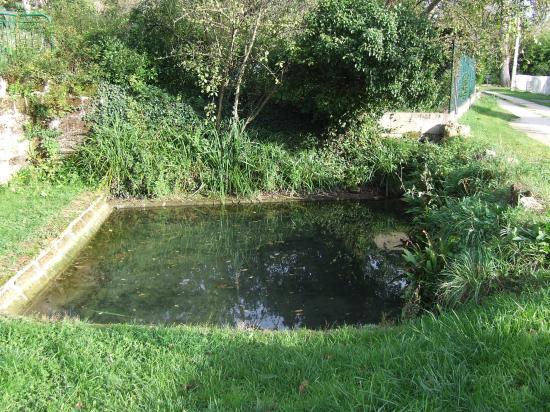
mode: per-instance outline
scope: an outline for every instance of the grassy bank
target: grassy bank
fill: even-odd
[[[514,181],[525,185],[550,204],[550,148],[530,138],[525,134],[509,126],[509,122],[514,120],[515,116],[507,112],[499,106],[496,99],[492,97],[483,97],[460,121],[465,124],[470,126],[472,130],[472,139],[483,143],[494,150],[499,155],[509,159],[512,163],[513,174],[510,181]],[[515,161],[519,162],[516,168]]]
[[[24,172],[13,180],[8,185],[0,187],[0,285],[4,282],[33,257],[68,225],[87,205],[93,195],[84,192],[85,188],[82,184],[76,181],[53,182]]]
[[[0,409],[5,410],[89,410],[106,411],[129,410],[238,410],[279,411],[324,410],[519,410],[542,411],[550,407],[550,295],[544,291],[519,297],[499,296],[482,307],[469,306],[456,313],[449,312],[437,318],[428,315],[414,322],[394,328],[345,328],[333,331],[259,332],[200,327],[93,326],[77,322],[42,323],[26,320],[0,320]]]

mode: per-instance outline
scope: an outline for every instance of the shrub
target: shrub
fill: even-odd
[[[88,117],[89,122],[94,126],[111,126],[117,123],[132,122],[145,128],[153,130],[165,128],[180,129],[184,131],[186,127],[199,123],[200,119],[190,105],[180,97],[173,96],[159,88],[151,85],[143,86],[137,94],[128,87],[102,82],[98,86],[91,113]]]
[[[438,32],[430,22],[407,5],[400,4],[390,10],[379,0],[321,0],[315,9],[307,18],[306,29],[298,42],[295,54],[295,64],[289,73],[283,98],[295,103],[298,107],[325,122],[339,120],[343,117],[351,118],[359,112],[379,113],[387,109],[415,109],[432,107],[438,104],[438,95],[441,86],[438,80],[443,72],[442,64],[445,60]]]
[[[550,31],[547,31],[538,38],[532,39],[525,45],[525,50],[522,57],[521,68],[522,73],[541,76],[550,76]]]
[[[533,224],[533,217],[521,210],[510,205],[508,179],[515,175],[514,167],[500,159],[485,158],[483,147],[462,142],[458,146],[454,141],[440,145],[427,145],[425,152],[417,151],[408,166],[414,165],[404,176],[404,185],[407,192],[408,212],[414,215],[412,230],[413,244],[404,254],[411,283],[408,294],[411,299],[419,300],[428,308],[435,302],[451,306],[470,300],[478,301],[495,291],[521,289],[533,283],[548,282],[549,264],[547,250],[547,223],[538,226]]]
[[[193,192],[241,195],[250,195],[259,191],[300,190],[314,190],[333,187],[336,180],[330,167],[331,155],[321,153],[314,149],[305,149],[293,154],[279,144],[271,143],[260,144],[237,123],[224,125],[219,129],[199,118],[190,106],[181,99],[169,95],[154,86],[148,86],[140,93],[136,94],[121,86],[104,83],[98,87],[98,95],[89,118],[93,132],[75,157],[74,163],[81,174],[95,182],[105,182],[115,196],[160,196],[182,192]]]
[[[152,64],[147,55],[131,49],[120,40],[112,37],[107,37],[98,41],[93,47],[92,52],[98,65],[102,72],[102,77],[111,83],[129,87],[133,90],[137,92],[143,91],[148,83],[156,81],[157,74]]]

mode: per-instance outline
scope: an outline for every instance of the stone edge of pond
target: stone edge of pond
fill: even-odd
[[[53,278],[63,271],[66,267],[94,235],[111,213],[113,208],[104,195],[100,195],[95,201],[74,220],[67,227],[54,241],[35,258],[25,266],[0,287],[0,313],[9,314],[19,314],[47,285]]]
[[[201,198],[161,199],[111,199],[110,203],[114,209],[120,210],[131,209],[147,209],[164,208],[188,206],[218,206],[223,204],[228,205],[243,205],[252,204],[298,202],[319,201],[361,200],[370,200],[374,201],[385,200],[392,200],[375,194],[371,192],[354,193],[344,192],[338,193],[328,193],[309,195],[262,195],[251,198],[239,198],[235,197],[217,198]]]

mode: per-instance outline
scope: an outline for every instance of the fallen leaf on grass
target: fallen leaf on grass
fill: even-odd
[[[81,402],[77,402],[75,405],[75,408],[78,409],[83,409],[84,407],[82,403]]]
[[[299,389],[299,394],[304,394],[308,388],[309,384],[309,382],[308,380],[305,380],[300,384]]]
[[[183,384],[183,388],[187,391],[191,391],[197,388],[198,386],[197,384],[193,383],[189,383],[184,385]]]

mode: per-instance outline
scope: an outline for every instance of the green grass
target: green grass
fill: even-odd
[[[58,234],[82,209],[83,203],[76,200],[84,189],[82,185],[74,182],[66,183],[52,183],[42,179],[25,176],[15,178],[10,184],[0,187],[0,285],[39,251],[50,239]]]
[[[515,116],[500,108],[495,98],[491,97],[482,97],[461,120],[461,123],[471,126],[472,132],[472,138],[490,145],[498,153],[508,158],[513,163],[516,158],[520,165],[515,171],[515,182],[525,185],[545,201],[550,202],[550,148],[530,138],[522,132],[510,127],[509,122],[514,120]]]
[[[108,411],[159,410],[163,411],[230,410],[258,411],[413,410],[457,410],[542,411],[550,408],[550,295],[547,290],[533,295],[496,297],[482,307],[472,305],[456,313],[449,312],[437,318],[427,315],[417,321],[393,328],[345,328],[329,331],[260,332],[201,327],[153,327],[122,325],[102,327],[74,321],[50,323],[18,319],[0,321],[0,408],[7,411],[22,410],[73,410],[78,407],[84,410]]]
[[[502,94],[526,100],[549,107],[550,107],[550,95],[541,94],[522,91],[516,91],[518,90],[513,91],[508,88],[496,87],[490,87],[485,90],[497,92]]]

